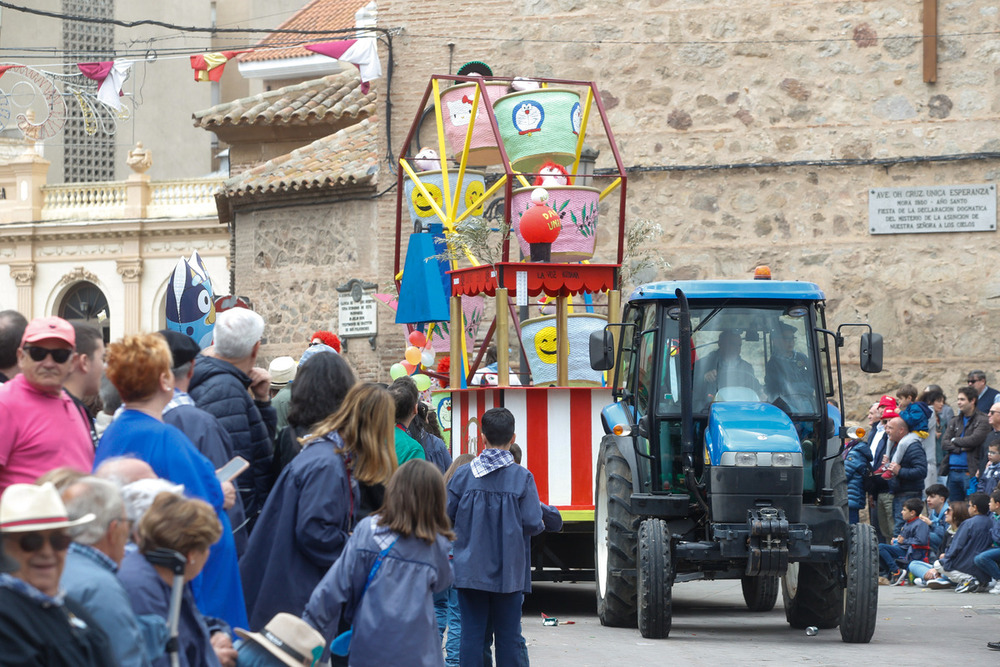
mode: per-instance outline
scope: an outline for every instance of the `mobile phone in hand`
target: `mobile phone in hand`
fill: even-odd
[[[216,476],[220,483],[230,481],[234,479],[248,469],[249,464],[245,459],[240,456],[235,456],[232,460],[216,471]]]

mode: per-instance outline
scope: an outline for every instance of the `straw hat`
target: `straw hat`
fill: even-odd
[[[293,380],[296,374],[297,364],[293,358],[289,356],[282,356],[276,358],[270,362],[268,370],[271,377],[271,387],[276,389],[286,386],[289,382]]]
[[[249,632],[239,628],[234,631],[242,638],[254,641],[284,663],[292,667],[309,667],[321,654],[325,645],[325,640],[321,634],[300,618],[288,613],[279,613],[273,617],[260,633]]]
[[[12,484],[5,490],[0,498],[0,532],[10,533],[48,530],[75,526],[91,522],[95,519],[95,515],[90,513],[71,521],[59,493],[50,481],[40,486],[32,484]]]

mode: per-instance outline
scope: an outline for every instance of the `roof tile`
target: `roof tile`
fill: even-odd
[[[209,130],[226,125],[237,126],[248,126],[260,124],[312,125],[334,123],[344,117],[361,118],[374,115],[376,95],[372,90],[367,94],[361,93],[360,78],[357,69],[353,68],[313,80],[221,104],[193,114],[194,126]]]
[[[254,167],[225,182],[223,196],[231,198],[273,192],[299,191],[358,184],[373,183],[378,172],[378,121],[374,118],[367,118],[340,131]]]
[[[278,27],[285,30],[333,31],[351,29],[355,27],[355,14],[371,0],[314,0]],[[291,42],[302,44],[302,38],[287,34],[273,33],[257,44],[254,51],[240,56],[240,62],[261,62],[316,55],[301,46],[281,47]],[[317,42],[351,38],[350,34],[331,34],[328,38],[318,34],[310,36],[313,42]]]

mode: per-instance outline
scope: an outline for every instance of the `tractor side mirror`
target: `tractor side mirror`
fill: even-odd
[[[868,373],[877,373],[882,371],[883,361],[883,339],[881,335],[876,333],[865,333],[861,335],[860,352],[860,366],[862,371]]]
[[[601,371],[605,371],[611,369],[614,364],[614,340],[612,334],[607,328],[603,328],[590,333],[589,344],[590,362],[592,370]]]

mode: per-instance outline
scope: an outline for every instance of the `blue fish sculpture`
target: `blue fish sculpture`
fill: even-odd
[[[198,253],[193,251],[190,260],[181,257],[171,275],[166,296],[166,314],[167,328],[188,335],[203,349],[211,345],[213,340],[213,331],[216,314],[211,281],[207,268]]]

